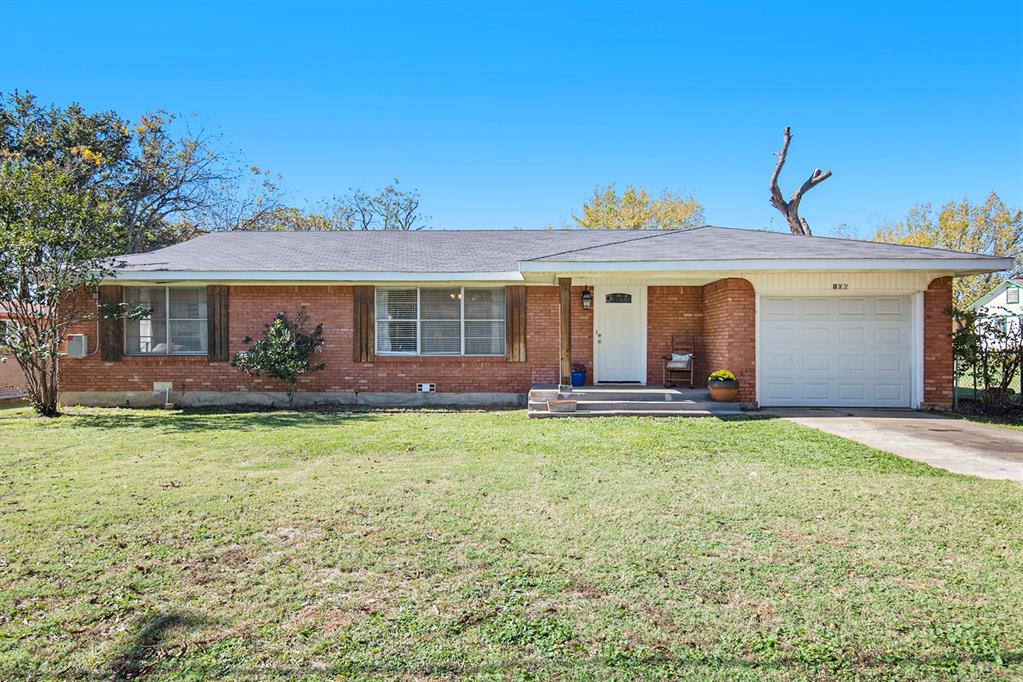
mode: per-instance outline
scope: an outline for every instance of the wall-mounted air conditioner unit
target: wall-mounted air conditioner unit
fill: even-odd
[[[87,356],[88,340],[86,334],[71,334],[67,336],[67,357],[72,358],[83,358]]]

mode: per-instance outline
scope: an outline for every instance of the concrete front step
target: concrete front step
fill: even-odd
[[[664,411],[675,411],[704,410],[711,411],[718,405],[701,401],[685,400],[659,401],[631,400],[604,400],[576,399],[576,411],[619,411],[623,410]],[[548,407],[546,401],[529,401],[527,409],[547,411]]]
[[[541,410],[528,409],[527,414],[528,418],[557,418],[561,417],[578,418],[624,416],[673,417],[700,417],[723,416],[719,413],[701,409],[672,410],[674,411],[662,410],[624,409],[616,410],[588,410],[572,412],[550,412],[545,409]],[[738,410],[733,413],[739,414]]]
[[[739,403],[717,403],[710,400],[709,392],[705,389],[670,388],[640,385],[605,385],[577,387],[562,393],[553,385],[535,385],[529,394],[528,416],[532,418],[618,416],[692,416],[696,417],[736,415],[741,413]],[[576,400],[576,412],[551,412],[546,401],[555,399]]]
[[[535,387],[530,391],[529,398],[530,402],[542,402],[557,397],[582,401],[622,401],[667,402],[677,401],[692,402],[709,402],[709,392],[704,389],[683,389],[643,386],[612,385],[605,386],[577,387],[568,392],[559,393],[556,387],[545,386]]]

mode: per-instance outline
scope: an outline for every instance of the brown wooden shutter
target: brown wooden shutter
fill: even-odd
[[[102,361],[117,361],[121,360],[123,353],[124,324],[123,295],[123,286],[100,286],[98,302],[99,326],[99,337],[100,355]]]
[[[208,285],[207,290],[208,336],[208,358],[210,362],[229,362],[229,326],[228,321],[229,287],[221,285]]]
[[[353,360],[357,362],[373,362],[375,355],[375,325],[374,286],[353,286],[353,315],[354,337]]]
[[[506,315],[506,361],[511,362],[526,362],[526,287],[521,285],[506,286],[505,291]]]

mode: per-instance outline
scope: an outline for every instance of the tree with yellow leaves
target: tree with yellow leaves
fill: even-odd
[[[883,226],[876,231],[874,241],[986,254],[1014,258],[1015,264],[1012,271],[956,278],[954,285],[954,304],[960,308],[968,306],[1008,276],[1017,275],[1023,267],[1023,210],[1008,208],[993,191],[982,204],[974,204],[966,199],[945,203],[936,213],[929,204],[920,204],[912,208],[905,219],[896,224]]]
[[[613,184],[595,188],[590,200],[583,205],[581,216],[573,213],[573,217],[579,227],[590,229],[689,229],[703,224],[703,207],[693,196],[665,189],[659,197],[652,198],[645,189],[628,185],[620,196]]]

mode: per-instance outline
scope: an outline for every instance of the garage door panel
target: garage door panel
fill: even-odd
[[[900,345],[906,342],[904,331],[901,327],[885,326],[883,327],[878,327],[874,329],[874,343],[884,345]]]
[[[898,355],[893,355],[879,354],[874,356],[874,370],[880,373],[904,372],[908,370],[903,361],[902,357]]]
[[[763,358],[763,367],[765,371],[774,371],[787,372],[791,370],[795,367],[793,354],[784,353],[770,353]]]
[[[900,401],[903,397],[903,388],[901,384],[875,384],[875,399],[879,401]]]
[[[839,355],[838,369],[843,372],[863,372],[865,368],[865,357],[861,354],[855,355]]]
[[[827,316],[830,311],[829,301],[826,299],[804,299],[802,302],[802,313],[806,316]]]
[[[765,319],[773,319],[790,317],[796,314],[796,303],[795,299],[789,298],[767,298],[761,300],[761,313]]]
[[[825,354],[806,354],[801,357],[802,370],[807,371],[828,371],[830,367],[830,356]]]
[[[810,400],[827,400],[830,396],[830,385],[827,383],[810,383],[808,382],[803,384],[803,397]]]
[[[852,406],[907,407],[910,403],[911,372],[910,299],[900,297],[837,297],[762,297],[761,304],[760,394],[763,405]]]
[[[809,327],[802,329],[801,338],[803,345],[808,346],[824,346],[828,344],[829,340],[829,335],[830,329],[826,327]],[[800,338],[798,333],[788,338]]]
[[[866,314],[866,302],[862,299],[842,299],[838,301],[838,311],[840,315],[845,316],[855,315],[856,316],[862,316]]]
[[[876,299],[874,302],[874,311],[878,316],[900,315],[904,314],[903,306],[904,300],[895,298],[891,299]]]

